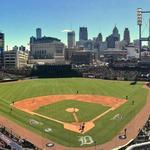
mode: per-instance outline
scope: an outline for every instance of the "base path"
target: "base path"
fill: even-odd
[[[110,107],[113,107],[115,109],[119,107],[126,102],[126,100],[108,96],[89,95],[80,95],[76,94],[78,95],[53,95],[37,97],[25,99],[17,102],[15,102],[14,106],[19,109],[24,110],[33,111],[39,109],[40,107],[55,103],[64,100],[75,100],[85,102],[95,103]]]

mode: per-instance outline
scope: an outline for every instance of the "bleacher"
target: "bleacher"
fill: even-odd
[[[79,77],[82,75],[79,72],[73,69],[72,69],[71,65],[36,65],[32,72],[31,76],[37,76],[43,78],[48,78],[46,77],[53,78],[68,77]]]

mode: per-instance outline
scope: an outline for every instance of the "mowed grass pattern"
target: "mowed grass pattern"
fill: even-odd
[[[84,122],[89,121],[96,117],[102,113],[109,109],[109,107],[106,107],[99,104],[85,102],[73,100],[62,100],[64,101],[60,101],[56,103],[55,103],[45,106],[40,107],[39,109],[34,112],[36,112],[43,115],[50,117],[51,117],[60,121],[67,122],[72,123],[70,122],[75,122],[75,120],[72,113],[66,111],[67,108],[76,108],[80,110],[76,113],[79,122]]]
[[[14,109],[12,113],[10,113],[10,103],[13,101],[19,101],[26,98],[36,97],[40,96],[58,94],[76,94],[77,89],[80,94],[87,94],[100,95],[111,96],[121,98],[125,98],[127,95],[129,99],[127,103],[126,103],[116,110],[107,114],[107,115],[96,121],[96,127],[91,130],[84,135],[89,135],[98,143],[96,144],[101,144],[106,142],[110,140],[116,135],[117,135],[119,131],[123,129],[126,124],[138,113],[145,104],[148,90],[143,88],[144,83],[139,82],[135,85],[130,85],[130,82],[118,81],[110,81],[93,79],[75,78],[64,78],[60,79],[46,79],[32,80],[22,81],[10,83],[0,84],[0,114],[14,121],[24,127],[30,129],[30,130],[50,139],[57,143],[72,147],[80,147],[79,136],[81,135],[64,129],[62,125],[59,124],[52,121],[35,116],[32,116],[19,110]],[[40,126],[29,126],[29,119],[34,119],[38,121],[44,123]],[[123,116],[123,120],[111,120],[116,114],[120,114]],[[44,129],[48,127],[52,128],[53,132],[51,133],[44,133]],[[134,106],[132,106],[132,100],[136,101],[135,102]],[[91,144],[86,146],[92,146]]]
[[[128,84],[131,82],[121,82],[113,81],[97,80],[87,79],[77,78],[79,79],[73,78],[66,78],[60,79],[48,79],[34,80],[20,81],[12,83],[8,83],[0,84],[0,98],[3,99],[7,100],[7,102],[11,103],[11,101],[16,101],[21,100],[27,98],[41,96],[57,94],[76,94],[77,90],[79,91],[79,94],[88,94],[101,95],[112,96],[121,98],[125,98],[126,95],[132,95],[136,91],[139,86],[134,86],[134,88]]]

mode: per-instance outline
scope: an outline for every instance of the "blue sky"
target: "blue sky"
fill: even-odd
[[[43,35],[52,36],[59,38],[66,43],[66,33],[60,32],[63,30],[72,28],[76,33],[76,40],[78,40],[79,26],[88,26],[89,38],[95,37],[100,32],[102,32],[104,39],[111,33],[114,26],[116,23],[122,38],[124,28],[128,27],[130,31],[132,40],[138,38],[138,28],[136,22],[136,8],[141,7],[145,10],[150,10],[150,0],[1,0],[0,3],[1,8],[0,17],[0,30],[5,33],[6,39],[6,45],[9,45],[9,47],[16,45],[26,45],[29,41],[30,36],[35,35],[35,28],[42,27]],[[148,19],[150,15],[145,15],[144,18],[143,31],[143,35],[146,35],[148,32]]]

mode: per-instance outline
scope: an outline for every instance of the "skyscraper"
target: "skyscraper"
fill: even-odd
[[[128,28],[125,28],[124,33],[124,40],[127,46],[128,44],[129,46],[130,40],[130,33]]]
[[[38,39],[42,38],[42,32],[41,28],[37,28],[36,31],[36,38]]]
[[[115,26],[113,30],[112,36],[114,37],[115,41],[120,41],[120,35],[117,27]]]
[[[98,39],[101,43],[103,40],[103,38],[101,32],[100,34],[99,32],[97,40]]]
[[[150,37],[150,17],[149,19],[149,39]],[[148,46],[150,50],[150,41],[148,41]]]
[[[110,48],[115,48],[115,39],[112,34],[106,38],[107,43],[107,47]]]
[[[87,27],[80,27],[79,34],[79,41],[87,41],[88,39],[88,32]]]
[[[74,31],[70,31],[69,33],[68,31],[68,48],[74,48],[75,46],[75,42],[76,44],[75,39],[75,32]]]
[[[4,51],[4,33],[0,33],[0,67],[4,66],[3,65],[3,61]]]
[[[115,43],[116,41],[120,41],[120,35],[117,27],[115,26],[111,35],[106,38],[107,43],[107,47],[110,48],[115,48]]]
[[[100,46],[103,40],[102,35],[100,32],[96,38],[93,38],[94,49],[95,49],[99,50],[100,48]]]

